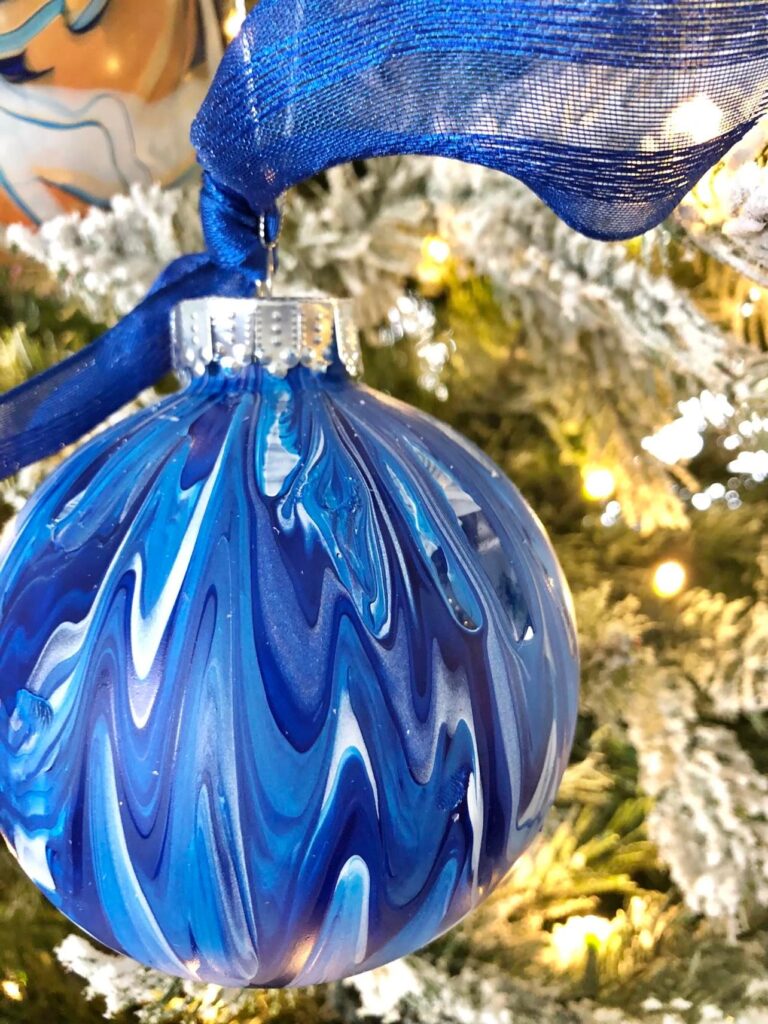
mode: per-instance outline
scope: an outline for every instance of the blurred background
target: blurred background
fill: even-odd
[[[492,898],[457,928],[420,954],[344,984],[290,992],[235,992],[168,979],[96,947],[49,907],[4,849],[0,850],[0,1024],[91,1024],[108,1016],[124,1024],[401,1021],[417,1024],[636,1024],[758,1024],[768,1020],[768,403],[768,124],[761,124],[700,182],[668,223],[628,243],[600,243],[575,235],[521,184],[495,173],[439,160],[392,159],[338,168],[294,191],[287,202],[278,291],[320,290],[353,297],[364,334],[365,381],[445,420],[486,450],[518,485],[548,530],[574,593],[583,661],[581,714],[570,768],[544,833]],[[133,306],[168,259],[201,247],[196,182],[186,171],[171,180],[140,182],[112,200],[74,203],[76,212],[0,227],[0,390],[11,387],[84,345]],[[0,516],[6,525],[57,460],[48,460],[0,484]],[[683,121],[694,142],[717,134],[718,110],[693,104]],[[223,11],[225,35],[235,32],[241,11]]]

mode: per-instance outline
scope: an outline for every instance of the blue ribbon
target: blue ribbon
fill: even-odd
[[[0,477],[4,477],[72,443],[171,370],[170,311],[184,299],[214,295],[245,297],[253,294],[257,282],[265,277],[266,252],[260,238],[260,214],[204,173],[199,206],[208,252],[184,256],[168,265],[154,283],[147,297],[126,317],[90,345],[0,397]],[[267,227],[266,241],[278,230],[275,210],[265,211]]]
[[[6,394],[0,400],[0,476],[6,476],[35,461],[54,453],[83,435],[171,369],[169,312],[182,299],[209,295],[244,296],[252,293],[254,285],[252,275],[221,268],[203,254],[184,256],[170,264],[145,300],[125,318],[90,345]]]
[[[282,192],[308,177],[341,162],[392,154],[442,155],[504,171],[525,181],[568,223],[591,237],[613,239],[634,236],[660,222],[698,179],[768,109],[768,0],[666,0],[260,0],[227,52],[191,132],[204,174],[200,213],[208,252],[178,259],[165,270],[139,307],[91,346],[0,398],[0,475],[6,475],[74,441],[170,369],[169,313],[179,300],[209,294],[248,296],[266,273],[266,249],[278,231],[277,199]]]
[[[268,206],[287,188],[337,163],[392,154],[440,155],[495,168],[525,181],[570,225],[591,237],[613,239],[636,236],[663,220],[697,180],[768,108],[768,2],[749,0],[473,0],[260,0],[225,54],[214,83],[194,123],[191,134],[202,167],[257,209]]]

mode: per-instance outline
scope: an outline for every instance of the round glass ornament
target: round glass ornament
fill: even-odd
[[[132,183],[172,185],[179,182],[197,166],[188,136],[191,121],[203,99],[224,47],[215,0],[60,0],[5,0],[0,6],[0,222],[40,223],[57,215],[92,204],[105,205],[113,195],[126,190]]]
[[[567,762],[576,716],[578,664],[569,592],[540,523],[515,488],[481,452],[441,423],[355,382],[356,340],[342,306],[325,300],[208,300],[183,303],[174,314],[175,355],[193,379],[183,391],[99,434],[59,467],[21,514],[0,569],[0,829],[24,870],[56,906],[100,942],[168,973],[229,986],[299,985],[334,980],[384,963],[430,942],[486,897],[540,829]]]

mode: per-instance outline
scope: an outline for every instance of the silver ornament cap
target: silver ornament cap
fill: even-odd
[[[184,378],[201,376],[211,364],[216,364],[221,371],[236,374],[252,364],[258,364],[274,376],[283,377],[296,366],[304,366],[322,373],[339,360],[350,376],[360,376],[362,365],[359,334],[353,318],[351,301],[324,297],[296,297],[232,298],[216,296],[182,301],[171,312],[172,366]]]

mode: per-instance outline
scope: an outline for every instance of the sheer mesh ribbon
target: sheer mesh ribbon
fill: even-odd
[[[705,171],[748,129],[768,106],[768,3],[747,0],[270,0],[260,0],[224,57],[217,78],[192,128],[200,162],[215,177],[259,207],[269,205],[280,192],[324,168],[350,159],[402,153],[438,154],[499,169],[526,181],[567,222],[591,237],[614,239],[636,235],[661,221]]]
[[[568,223],[592,237],[616,239],[636,235],[661,221],[702,175],[768,108],[768,1],[738,0],[260,0],[229,49],[193,127],[193,140],[205,174],[200,206],[208,253],[179,260],[165,271],[146,300],[120,324],[87,349],[0,399],[0,475],[5,475],[76,439],[170,368],[168,316],[179,300],[208,293],[248,296],[265,272],[264,238],[276,230],[275,201],[284,190],[319,171],[350,159],[409,153],[444,155],[505,171],[525,181]],[[258,232],[262,216],[270,227]]]

